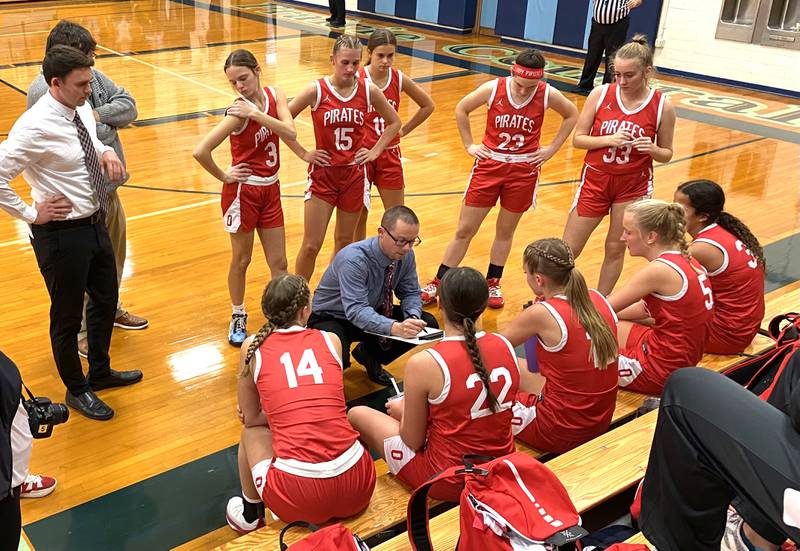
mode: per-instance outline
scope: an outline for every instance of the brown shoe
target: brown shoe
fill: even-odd
[[[129,330],[140,330],[148,327],[149,323],[146,319],[136,316],[126,312],[126,313],[116,318],[113,326]]]
[[[77,344],[78,346],[78,354],[84,358],[88,358],[88,341],[87,337],[82,339],[79,339]]]

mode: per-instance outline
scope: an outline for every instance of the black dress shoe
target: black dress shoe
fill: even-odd
[[[330,17],[325,18],[325,21],[329,23],[333,20],[333,17],[332,16]]]
[[[366,352],[360,343],[353,350],[351,354],[353,358],[365,367],[369,379],[377,384],[388,387],[392,386],[392,375],[387,371],[373,358]]]
[[[591,87],[588,89],[577,86],[569,90],[571,92],[579,95],[588,96],[592,91]]]
[[[93,391],[88,391],[75,395],[67,391],[65,400],[68,405],[90,419],[99,420],[110,420],[114,415],[114,410],[104,403],[100,398],[95,395]]]
[[[331,27],[339,28],[341,27],[345,27],[346,24],[344,20],[338,21],[332,20],[327,22],[327,24]]]
[[[117,371],[111,369],[109,375],[101,378],[94,378],[89,380],[90,387],[95,391],[113,387],[126,386],[139,382],[143,377],[141,370]]]

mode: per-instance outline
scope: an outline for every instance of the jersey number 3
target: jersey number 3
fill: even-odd
[[[293,364],[292,359],[289,352],[284,352],[280,357],[280,362],[284,367],[289,388],[298,388],[298,378],[306,376],[313,377],[314,384],[323,384],[322,371],[312,349],[305,349],[297,366]]]
[[[498,381],[502,377],[504,380],[504,384],[497,398],[498,406],[497,412],[492,412],[490,407],[481,407],[487,400],[488,394],[486,388],[483,384],[480,377],[477,373],[473,373],[467,378],[466,385],[469,390],[479,385],[481,390],[480,394],[471,408],[471,418],[476,419],[484,417],[509,409],[512,405],[512,401],[505,401],[512,384],[512,380],[511,375],[508,369],[504,367],[499,367],[492,370],[489,375],[489,380],[493,383]]]

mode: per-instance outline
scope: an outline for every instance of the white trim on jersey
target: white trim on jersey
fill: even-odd
[[[243,183],[239,182],[237,185],[237,189],[236,196],[223,214],[223,227],[226,232],[231,233],[237,233],[241,225],[241,202],[240,195]]]
[[[293,325],[286,328],[277,328],[272,332],[279,333],[292,333],[305,331],[308,328],[298,325]]]
[[[348,102],[354,98],[358,91],[358,79],[355,79],[354,84],[353,90],[349,97],[344,97],[339,94],[331,82],[330,77],[326,76],[327,77],[323,77],[323,82],[324,81],[331,94],[332,94],[338,99],[343,102]]]
[[[599,296],[607,306],[612,315],[614,321],[616,324],[619,320],[616,313],[605,296],[601,293],[595,289],[589,289],[589,293],[593,292]]]
[[[369,112],[372,110],[371,97],[370,93],[369,86],[366,86],[365,95],[366,96],[367,112]],[[354,95],[357,93],[357,89],[358,83],[356,83],[356,90],[353,94],[350,99],[351,99],[356,96]]]
[[[723,256],[723,261],[721,265],[717,270],[708,273],[708,276],[712,277],[717,276],[725,272],[729,265],[729,256],[727,250],[719,243],[710,239],[706,238],[699,237],[695,239],[694,238],[693,243],[706,243],[713,246],[717,248],[722,252]]]
[[[335,359],[338,363],[339,367],[343,369],[343,362],[332,341],[329,334],[325,331],[319,331],[323,337],[331,354]]]
[[[553,353],[561,351],[567,343],[568,337],[568,331],[565,323],[562,317],[553,306],[545,302],[540,302],[540,304],[545,307],[557,323],[561,332],[560,342],[554,346],[549,346],[544,343],[541,338],[537,336],[538,341],[546,351]]]
[[[578,205],[581,192],[585,183],[585,177],[587,170],[591,168],[588,164],[584,164],[584,167],[582,172],[579,186],[576,192],[574,197],[573,202],[569,210],[570,214],[574,209],[575,210]]]
[[[500,338],[506,345],[512,358],[513,358],[517,367],[517,371],[519,372],[519,366],[516,360],[517,356],[513,346],[507,338],[502,335],[498,333],[491,333]]]
[[[657,132],[660,127],[660,124],[663,110],[666,99],[666,95],[662,93],[659,100],[659,104],[657,113],[656,132]]]
[[[321,479],[333,478],[345,473],[357,463],[362,457],[364,453],[364,448],[358,440],[354,441],[353,445],[336,458],[326,462],[316,463],[310,463],[292,459],[275,458],[273,464],[275,468],[292,475],[306,478]]]
[[[654,178],[652,166],[648,168],[648,185],[646,194],[643,198],[651,198],[654,190]]]
[[[513,96],[511,90],[511,81],[513,77],[506,77],[506,92],[507,98],[511,106],[518,110],[525,108],[534,98],[539,88],[537,84],[530,96],[521,104],[516,104],[513,99]]]
[[[259,346],[254,352],[253,358],[255,359],[255,365],[253,369],[253,376],[254,382],[258,382],[258,378],[262,365],[260,350]]]
[[[596,105],[595,108],[595,114],[598,112],[607,94],[609,86],[611,85],[608,84],[603,84],[601,85],[602,89]],[[591,128],[590,130],[590,136],[591,134]]]
[[[365,209],[369,211],[371,207],[371,187],[372,185],[368,178],[366,163],[363,165],[363,197],[362,201]]]
[[[619,107],[621,111],[627,115],[632,115],[638,113],[648,106],[652,98],[655,93],[655,89],[651,87],[650,91],[646,99],[637,107],[629,111],[624,105],[622,101],[621,94],[621,89],[618,85],[616,88],[616,99]]]
[[[673,295],[668,296],[653,292],[651,295],[659,299],[666,301],[677,301],[684,297],[688,289],[688,278],[684,271],[675,263],[666,259],[658,257],[653,261],[661,262],[673,268],[680,276],[682,280],[682,286],[679,292]],[[680,254],[678,251],[666,251],[671,253]]]
[[[398,68],[396,71],[397,73],[399,86],[398,90],[401,94],[403,91],[403,73]]]
[[[273,175],[268,177],[262,177],[254,175],[248,176],[247,180],[243,183],[247,185],[260,186],[266,187],[278,183],[279,179],[279,175],[277,173]]]
[[[545,112],[548,109],[549,105],[549,98],[550,92],[552,88],[548,83],[545,83],[545,90],[544,103],[543,103]]]
[[[495,79],[493,88],[489,98],[488,97],[487,106],[490,108],[493,102],[496,95],[498,86],[500,81],[503,79],[499,78],[496,78],[498,79]]]
[[[462,335],[456,335],[454,336],[446,336],[441,339],[441,341],[465,341],[465,337]],[[486,335],[485,331],[480,331],[475,333],[476,340],[477,340]]]
[[[448,397],[451,386],[451,378],[449,368],[444,359],[439,352],[431,348],[426,350],[432,357],[440,367],[444,379],[444,383],[440,395],[437,397],[428,399],[429,404],[437,405],[442,403]]]
[[[311,110],[314,111],[318,108],[322,98],[322,92],[320,84],[318,80],[314,80],[314,84],[316,88],[316,98],[315,103],[311,106]]]

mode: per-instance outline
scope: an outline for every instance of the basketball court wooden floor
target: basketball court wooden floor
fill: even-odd
[[[202,171],[191,157],[192,148],[234,98],[221,69],[226,55],[235,48],[250,48],[262,62],[265,82],[281,86],[290,97],[313,79],[328,72],[330,50],[335,36],[324,24],[325,12],[284,3],[243,0],[210,4],[185,0],[139,0],[114,2],[9,4],[0,9],[0,140],[26,105],[24,91],[38,72],[47,34],[58,19],[67,18],[86,26],[98,41],[97,67],[134,94],[140,119],[121,133],[132,179],[120,192],[128,218],[128,257],[121,296],[130,311],[148,318],[152,327],[138,332],[115,330],[111,352],[116,369],[143,369],[146,379],[139,385],[102,394],[118,413],[112,421],[100,424],[75,415],[48,440],[36,441],[31,470],[58,477],[59,487],[50,497],[23,502],[23,521],[33,546],[39,549],[205,549],[235,536],[224,524],[224,502],[238,491],[235,454],[239,425],[234,412],[237,351],[225,342],[230,309],[225,282],[230,246],[220,224],[219,184]],[[769,293],[781,294],[800,287],[800,187],[798,183],[800,105],[793,99],[661,75],[657,84],[668,92],[679,113],[673,161],[656,167],[656,197],[670,199],[676,184],[691,178],[711,178],[724,185],[729,210],[744,219],[767,247]],[[399,38],[397,65],[429,90],[438,106],[430,120],[402,141],[409,205],[420,215],[423,244],[416,252],[422,281],[433,275],[454,230],[461,196],[471,164],[458,139],[452,111],[461,96],[492,77],[505,75],[518,49],[486,37],[446,34],[351,16],[346,31],[366,38],[374,28],[389,25]],[[53,364],[47,333],[48,299],[28,241],[26,224],[0,215],[0,348],[18,364],[28,385],[38,394],[62,401],[64,391]],[[537,210],[522,221],[503,282],[508,306],[484,316],[484,327],[490,331],[509,323],[529,297],[519,261],[525,243],[544,236],[560,236],[576,186],[583,154],[567,145],[544,166]],[[305,165],[284,147],[281,175],[290,267],[300,243]],[[257,249],[248,276],[247,302],[251,332],[260,326],[259,297],[269,275]],[[548,82],[564,90],[574,85],[582,63],[578,59],[549,55]],[[380,405],[384,397],[358,367],[346,372],[347,398]],[[485,270],[494,219],[491,214],[463,263]],[[596,233],[578,264],[592,283],[597,280],[605,226]],[[301,142],[313,143],[308,113],[296,121]],[[553,137],[559,121],[547,118],[542,142]],[[313,287],[330,255],[330,244],[322,251]],[[382,209],[377,197],[369,228],[376,228]],[[20,177],[12,185],[29,201],[28,187]],[[473,117],[475,136],[481,136],[484,114]],[[407,97],[399,109],[404,120],[412,112]],[[640,265],[628,259],[623,280]],[[220,163],[228,161],[226,145],[217,152]],[[402,378],[402,361],[390,369]],[[580,108],[585,98],[567,94]]]

